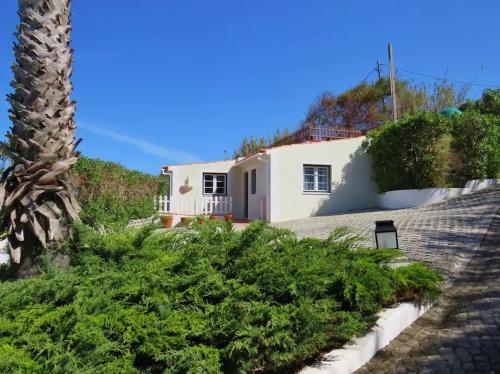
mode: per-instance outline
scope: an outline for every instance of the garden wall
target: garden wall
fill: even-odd
[[[379,207],[386,209],[397,209],[408,208],[427,205],[439,202],[449,198],[451,198],[481,190],[487,187],[500,184],[500,179],[487,179],[483,180],[472,180],[467,182],[463,188],[432,188],[418,189],[396,190],[379,194]]]

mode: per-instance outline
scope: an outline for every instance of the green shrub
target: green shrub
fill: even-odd
[[[408,115],[394,123],[390,121],[379,128],[369,132],[364,147],[372,157],[373,178],[381,192],[392,190],[448,186],[463,187],[468,180],[475,179],[496,178],[500,177],[500,90],[488,90],[484,91],[482,97],[476,101],[469,100],[460,107],[464,113],[447,118],[435,113],[421,113],[414,115]]]
[[[133,219],[149,217],[155,213],[153,198],[157,194],[159,186],[159,178],[148,174],[128,169],[116,163],[81,157],[76,165],[72,170],[72,179],[76,192],[78,201],[82,207],[81,218],[84,223],[95,227],[122,226]]]
[[[435,113],[423,112],[415,115],[408,115],[395,122],[390,122],[368,133],[367,140],[364,144],[367,151],[371,156],[373,161],[372,167],[373,177],[381,193],[392,190],[447,186],[448,161],[449,149],[451,140],[449,134],[449,121],[444,117]]]
[[[375,313],[385,306],[401,300],[434,299],[438,293],[439,276],[424,265],[416,264],[394,270],[385,264],[399,255],[398,251],[357,249],[354,239],[344,230],[335,231],[327,240],[298,239],[290,231],[272,228],[261,222],[255,222],[242,232],[235,232],[230,224],[209,222],[204,225],[193,224],[194,230],[184,232],[152,233],[149,227],[135,234],[128,232],[101,235],[86,226],[78,227],[78,241],[71,247],[72,265],[66,273],[50,268],[38,278],[0,282],[0,372],[43,372],[66,373],[124,372],[209,373],[267,371],[287,371],[327,349],[340,346],[372,325]]]
[[[473,100],[468,100],[459,108],[463,111],[467,111],[471,110],[473,111],[477,111],[482,114],[489,114],[493,115],[500,116],[500,89],[486,89],[483,93],[481,98],[475,101]]]
[[[485,111],[483,101],[489,103],[489,112],[494,112],[494,101],[490,94],[485,94],[478,104],[470,104],[464,113],[447,117],[434,113],[420,113],[414,116],[406,116],[395,123],[389,122],[368,133],[364,146],[372,158],[372,175],[381,193],[392,190],[450,186],[463,187],[466,182],[473,179],[497,178],[500,174],[500,115],[482,114],[473,109],[477,106]]]
[[[500,172],[500,116],[496,116],[484,114],[482,115],[474,111],[468,111],[461,115],[457,115],[453,117],[453,148],[456,159],[455,184],[462,187],[468,180],[475,179],[496,178]]]

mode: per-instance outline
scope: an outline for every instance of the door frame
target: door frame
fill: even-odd
[[[243,180],[243,184],[244,204],[244,218],[248,219],[249,201],[249,175],[248,171],[246,171],[243,176],[244,182]]]

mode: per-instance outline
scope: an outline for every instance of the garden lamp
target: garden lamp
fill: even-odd
[[[377,248],[392,248],[399,249],[398,243],[397,230],[395,226],[393,220],[383,220],[379,221],[376,221],[375,233],[376,245]]]

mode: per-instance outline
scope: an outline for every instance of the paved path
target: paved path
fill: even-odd
[[[393,219],[398,230],[399,242],[401,247],[409,258],[425,262],[436,268],[443,274],[452,278],[457,276],[478,247],[483,236],[486,232],[500,204],[500,185],[477,192],[424,207],[394,210],[386,210],[315,217],[275,224],[275,226],[289,228],[300,236],[310,236],[322,238],[326,238],[335,227],[347,226],[365,238],[361,244],[370,247],[374,246],[373,232],[375,220]]]
[[[357,373],[500,373],[500,211],[495,217],[479,248],[462,274],[456,281],[453,287],[424,315],[381,351]]]

